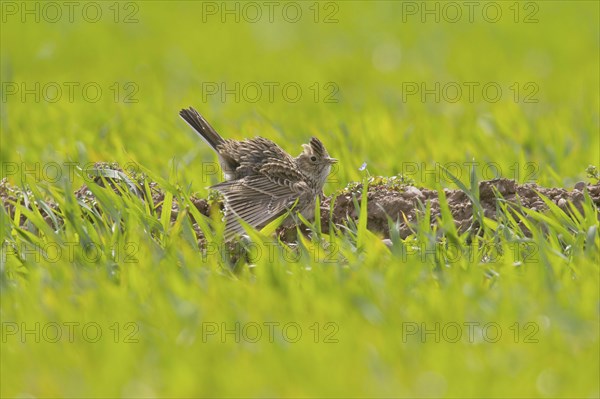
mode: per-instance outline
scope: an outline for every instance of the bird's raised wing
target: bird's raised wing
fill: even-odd
[[[293,207],[296,200],[307,201],[310,195],[309,187],[304,181],[301,174],[291,169],[285,164],[278,165],[277,160],[270,164],[266,164],[263,168],[266,173],[252,176],[248,176],[241,179],[220,183],[212,187],[224,195],[226,203],[225,221],[226,225],[226,240],[244,231],[238,219],[240,219],[255,228],[261,228]]]

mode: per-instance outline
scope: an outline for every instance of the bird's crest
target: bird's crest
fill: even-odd
[[[312,137],[309,143],[310,144],[303,144],[302,146],[304,150],[304,152],[308,155],[316,155],[320,157],[325,157],[329,156],[323,145],[321,141],[315,137]]]

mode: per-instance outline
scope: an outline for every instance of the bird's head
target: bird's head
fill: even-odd
[[[315,182],[321,187],[323,186],[331,170],[331,165],[337,162],[337,159],[331,158],[321,141],[315,137],[312,137],[309,144],[302,144],[303,151],[296,159],[298,167],[305,175]]]

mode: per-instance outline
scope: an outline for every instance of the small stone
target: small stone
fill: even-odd
[[[577,182],[574,187],[575,190],[581,191],[583,192],[586,187],[586,183],[582,181],[578,182]]]
[[[389,239],[382,239],[382,241],[388,248],[392,248],[393,246],[393,242]]]
[[[416,198],[414,197],[424,198],[424,196],[422,192],[417,188],[413,186],[409,186],[406,188],[404,193],[406,198]]]

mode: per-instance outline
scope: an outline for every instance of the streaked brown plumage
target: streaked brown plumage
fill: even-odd
[[[222,138],[196,110],[191,107],[180,111],[180,115],[204,140],[217,153],[226,181],[211,187],[224,194],[226,207],[225,219],[226,227],[226,240],[245,230],[239,222],[239,218],[255,228],[260,229],[276,218],[290,210],[297,201],[296,209],[309,219],[313,217],[316,197],[321,194],[325,182],[336,159],[330,157],[320,140],[313,137],[308,144],[303,144],[303,152],[294,158],[273,142],[261,137],[240,141]]]

